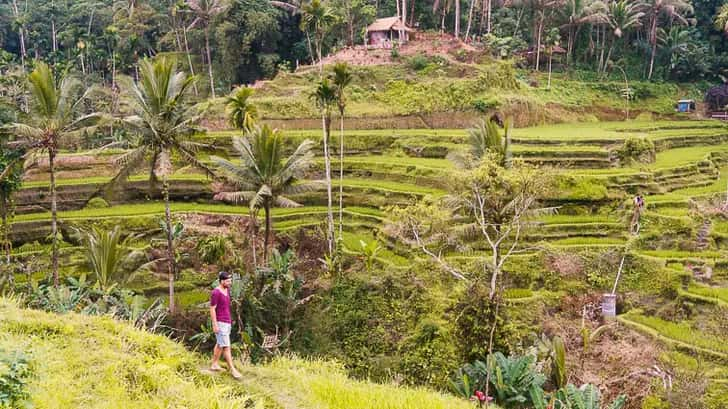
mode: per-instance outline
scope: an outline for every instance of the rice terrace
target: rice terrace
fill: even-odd
[[[78,1],[0,0],[0,408],[458,409],[462,408],[539,409],[728,409],[728,4],[723,0],[453,0],[216,0]]]

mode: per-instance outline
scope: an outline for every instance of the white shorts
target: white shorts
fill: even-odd
[[[218,322],[217,324],[219,331],[215,334],[216,338],[216,342],[219,347],[230,347],[230,341],[231,325],[230,323]]]

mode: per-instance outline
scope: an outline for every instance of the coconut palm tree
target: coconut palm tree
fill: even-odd
[[[689,22],[685,15],[693,13],[693,7],[688,1],[682,0],[647,0],[642,3],[640,8],[648,22],[648,38],[651,49],[649,66],[647,76],[648,80],[652,78],[658,42],[658,34],[659,22],[662,16],[672,24],[676,23],[688,26]]]
[[[54,287],[59,285],[58,263],[57,198],[55,180],[55,161],[61,144],[79,137],[86,132],[92,131],[101,116],[99,113],[81,114],[82,103],[86,97],[81,82],[73,78],[64,76],[57,82],[51,68],[43,62],[37,62],[35,68],[28,78],[31,95],[31,112],[26,123],[12,123],[6,127],[10,134],[15,135],[17,139],[10,145],[25,152],[24,159],[42,152],[48,154],[50,181],[51,219],[52,253],[52,272]],[[0,181],[9,173],[13,166],[7,166],[0,176]]]
[[[251,131],[258,116],[256,107],[248,101],[254,91],[253,88],[245,87],[237,87],[226,99],[226,113],[228,117],[230,125],[237,129],[241,129],[247,132]]]
[[[124,122],[139,133],[133,141],[133,149],[114,161],[119,170],[107,186],[107,192],[127,180],[129,176],[146,165],[149,170],[150,191],[156,188],[161,177],[162,183],[162,194],[165,205],[165,223],[166,229],[170,311],[174,313],[174,281],[176,269],[170,206],[168,178],[173,171],[172,156],[176,154],[184,163],[200,169],[212,177],[213,172],[196,158],[197,151],[202,145],[192,142],[187,138],[195,131],[194,126],[202,114],[186,102],[192,85],[196,78],[176,70],[176,60],[166,57],[160,57],[154,60],[144,59],[139,64],[140,78],[138,83],[128,83],[125,87],[130,95],[130,105],[134,115],[124,118]]]
[[[573,56],[574,46],[581,30],[585,25],[592,24],[597,24],[605,22],[606,18],[605,13],[606,10],[603,2],[599,0],[567,0],[565,10],[567,23],[561,27],[568,28],[567,51],[567,58],[570,62]]]
[[[672,26],[668,32],[663,29],[658,29],[658,40],[661,52],[665,57],[668,63],[667,71],[668,75],[674,70],[676,63],[676,56],[687,51],[690,39],[689,31],[683,28],[684,27]]]
[[[344,152],[344,117],[347,103],[345,91],[352,80],[352,76],[347,63],[336,63],[333,68],[332,82],[336,89],[336,101],[339,112],[340,126],[339,167],[339,234],[338,238],[339,244],[343,239],[343,186]]]
[[[510,130],[512,127],[512,120],[509,118],[505,120],[503,131],[501,131],[498,121],[493,118],[488,119],[480,121],[477,125],[472,128],[468,129],[468,150],[466,154],[455,152],[448,155],[448,159],[455,163],[456,166],[463,169],[470,169],[479,164],[481,160],[489,154],[497,155],[498,163],[501,167],[508,167],[511,160],[511,145]]]
[[[187,5],[194,13],[196,17],[186,29],[187,30],[194,28],[197,24],[202,24],[204,28],[206,57],[208,68],[208,73],[210,84],[211,94],[214,99],[216,95],[215,91],[213,70],[212,66],[210,42],[210,29],[211,23],[214,17],[226,11],[230,3],[226,0],[187,0]]]
[[[272,229],[271,210],[272,206],[287,207],[298,207],[303,206],[286,196],[317,190],[322,185],[317,182],[303,182],[303,178],[313,162],[313,142],[309,140],[303,141],[291,156],[285,159],[283,153],[284,146],[282,133],[266,125],[256,126],[243,138],[235,137],[232,144],[242,159],[242,163],[238,165],[225,159],[213,156],[212,160],[217,164],[227,180],[239,190],[228,192],[221,192],[215,195],[215,199],[238,203],[245,202],[253,209],[263,209],[265,217],[264,259],[267,264],[270,238]]]
[[[336,17],[331,9],[320,0],[312,0],[300,7],[301,16],[300,29],[306,33],[309,47],[309,51],[314,62],[318,60],[320,72],[324,71],[323,70],[322,62],[323,44],[326,35],[331,26],[336,21]],[[313,36],[313,47],[312,44],[311,36]]]
[[[608,3],[607,20],[607,24],[610,30],[612,41],[605,61],[603,65],[604,71],[608,65],[616,42],[623,37],[625,33],[640,26],[644,14],[640,9],[640,5],[630,0],[620,0]]]
[[[247,133],[251,132],[254,128],[257,117],[257,107],[248,101],[253,92],[253,88],[245,87],[239,87],[230,94],[226,100],[226,111],[230,125]],[[257,269],[257,253],[256,238],[258,230],[257,215],[258,209],[251,207],[250,220],[250,227],[253,264]]]
[[[96,277],[96,284],[101,291],[105,293],[111,292],[118,285],[127,283],[134,275],[134,271],[125,275],[121,265],[131,256],[132,252],[129,248],[129,243],[133,240],[133,236],[122,237],[120,226],[116,225],[112,230],[104,230],[97,227],[94,227],[88,231],[81,231],[81,240],[85,248],[87,259],[90,265],[92,271]]]
[[[329,256],[334,255],[334,226],[332,204],[332,194],[331,163],[329,150],[330,132],[332,117],[332,113],[337,100],[337,89],[327,78],[323,78],[318,84],[311,96],[321,113],[322,118],[324,159],[325,165],[325,179],[327,190],[327,239]]]

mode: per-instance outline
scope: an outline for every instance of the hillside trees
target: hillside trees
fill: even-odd
[[[212,57],[210,45],[210,30],[213,18],[225,12],[229,5],[227,0],[187,0],[188,7],[195,13],[195,18],[192,22],[186,29],[188,31],[198,25],[202,25],[204,31],[206,60],[210,85],[211,98],[215,98],[215,83],[214,79]]]
[[[647,25],[648,31],[647,33],[650,46],[649,65],[647,73],[647,79],[651,79],[654,71],[654,64],[657,51],[660,22],[665,21],[671,24],[679,24],[688,25],[689,23],[687,15],[693,12],[693,7],[689,2],[681,0],[647,0],[640,6],[648,23]]]

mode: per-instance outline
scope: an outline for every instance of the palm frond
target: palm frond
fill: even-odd
[[[299,203],[287,198],[283,196],[277,196],[275,200],[275,204],[279,207],[287,208],[291,208],[302,207],[303,205]]]

